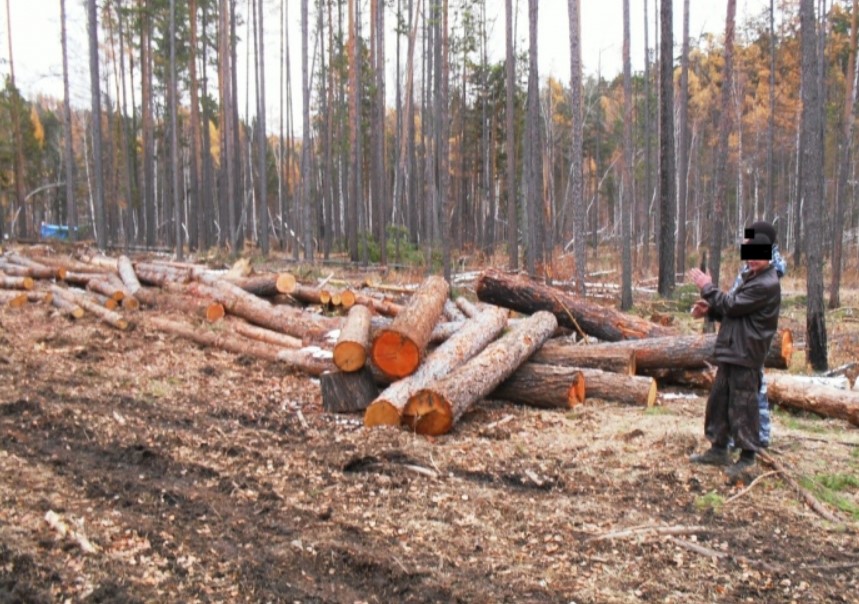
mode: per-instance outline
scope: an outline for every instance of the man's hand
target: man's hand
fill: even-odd
[[[697,268],[691,268],[687,273],[687,275],[692,282],[699,288],[699,290],[703,289],[707,284],[711,284],[712,280],[709,274],[703,272]]]
[[[710,308],[709,303],[704,299],[696,301],[691,310],[691,313],[694,318],[701,318],[706,316]]]

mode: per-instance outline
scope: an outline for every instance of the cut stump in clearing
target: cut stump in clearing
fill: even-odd
[[[378,333],[372,342],[371,359],[383,373],[393,379],[399,379],[414,373],[420,364],[435,325],[441,315],[449,290],[449,283],[441,276],[429,276],[420,286],[389,326]]]
[[[411,396],[403,409],[402,422],[418,433],[428,435],[438,435],[447,433],[469,408],[476,402],[492,392],[497,386],[507,378],[537,349],[551,336],[559,323],[551,312],[541,311],[520,322],[506,334],[488,346],[481,352],[441,379],[431,383]]]
[[[356,371],[350,372],[337,371],[323,373],[320,377],[320,383],[323,409],[327,412],[344,413],[363,411],[376,398],[379,393],[378,387],[373,379],[372,372],[365,366]]]

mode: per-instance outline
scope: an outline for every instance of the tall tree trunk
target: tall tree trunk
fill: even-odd
[[[645,184],[644,193],[641,199],[637,215],[638,226],[637,231],[642,236],[643,250],[642,264],[645,270],[649,270],[650,214],[650,208],[654,198],[654,194],[651,176],[653,171],[652,162],[652,150],[651,146],[652,138],[652,113],[650,105],[651,95],[650,54],[649,43],[648,0],[644,0],[644,119]]]
[[[444,275],[446,280],[451,281],[451,258],[450,254],[451,240],[452,215],[455,207],[455,201],[450,189],[450,170],[449,166],[450,158],[449,147],[450,129],[448,116],[449,112],[449,65],[448,0],[441,0],[440,29],[441,40],[439,69],[437,73],[439,78],[438,109],[438,119],[436,125],[438,136],[438,187],[440,206],[442,213],[442,226],[441,237]]]
[[[536,275],[537,262],[543,263],[542,209],[543,205],[542,153],[540,118],[539,77],[537,55],[538,51],[537,34],[538,0],[529,0],[529,71],[527,100],[526,147],[527,152],[525,160],[526,168],[527,195],[525,199],[528,222],[527,228],[528,242],[526,260],[526,270],[532,275]]]
[[[634,187],[632,175],[634,151],[632,145],[632,120],[633,116],[630,53],[630,0],[623,0],[623,91],[624,95],[623,144],[623,171],[621,220],[622,264],[621,310],[628,310],[633,306],[631,271],[631,223],[634,206],[633,201]]]
[[[815,371],[827,370],[827,339],[824,304],[823,269],[824,204],[822,183],[823,171],[823,142],[822,137],[823,109],[820,104],[819,93],[820,64],[818,59],[817,24],[815,17],[814,0],[800,0],[800,13],[802,70],[801,87],[802,113],[801,118],[801,191],[803,202],[803,222],[805,226],[807,261],[807,283],[806,336],[807,361]]]
[[[689,143],[688,111],[689,95],[688,88],[690,0],[684,0],[683,19],[683,39],[682,43],[679,112],[679,122],[680,134],[679,138],[678,195],[678,224],[677,263],[676,272],[684,274],[686,270],[687,230],[688,186],[689,162]]]
[[[143,169],[142,182],[145,230],[145,243],[148,248],[156,245],[156,223],[154,135],[153,99],[152,82],[151,23],[150,10],[145,0],[138,0],[138,9],[140,13],[140,42],[142,125],[143,155]]]
[[[506,30],[506,145],[507,164],[506,169],[508,247],[509,267],[512,271],[518,269],[519,262],[518,255],[518,213],[516,200],[517,196],[515,172],[515,145],[514,94],[516,86],[515,73],[514,34],[513,29],[514,17],[512,0],[505,0]],[[576,0],[570,0],[571,6],[576,2]]]
[[[11,117],[15,147],[13,166],[15,185],[15,206],[20,217],[18,232],[19,237],[28,237],[30,233],[27,209],[25,205],[26,188],[25,183],[25,160],[23,148],[23,137],[21,127],[21,117],[19,113],[21,97],[18,93],[15,81],[12,35],[12,27],[10,5],[10,0],[6,0],[6,6],[8,46],[10,71],[9,78],[9,84],[14,93],[10,99]],[[14,223],[11,226],[14,233]]]
[[[259,86],[257,116],[257,127],[259,131],[259,184],[260,196],[259,200],[260,214],[260,246],[263,257],[268,256],[270,250],[269,237],[269,211],[267,181],[267,139],[266,122],[265,62],[264,39],[263,0],[258,0],[258,24],[259,28],[257,69],[259,76]]]
[[[835,309],[840,307],[840,286],[842,271],[843,239],[844,223],[848,189],[847,183],[850,166],[850,158],[852,154],[852,143],[854,119],[853,112],[855,100],[855,87],[856,75],[855,71],[857,44],[857,9],[859,9],[859,2],[852,0],[852,10],[849,58],[847,67],[844,106],[842,118],[842,132],[839,164],[838,168],[836,194],[836,208],[833,222],[832,275],[830,290],[829,309]]]
[[[97,246],[102,250],[106,248],[107,240],[105,206],[103,186],[103,167],[101,129],[101,109],[99,69],[97,11],[96,0],[88,0],[87,6],[88,12],[88,26],[92,121],[94,185],[94,216]]]
[[[351,174],[349,203],[350,209],[347,222],[349,234],[349,247],[351,260],[356,263],[359,259],[359,230],[363,203],[361,185],[361,147],[362,143],[361,126],[361,98],[360,55],[359,47],[360,41],[360,0],[349,0],[350,68],[350,133],[351,161],[350,170]]]
[[[202,211],[203,217],[201,234],[203,238],[201,242],[205,249],[209,248],[214,242],[212,236],[212,229],[214,225],[215,208],[213,190],[213,169],[210,139],[210,124],[211,118],[207,104],[202,113],[203,124],[202,131],[202,149],[201,153],[203,170],[202,175]],[[208,60],[208,44],[205,40],[209,36],[204,36],[204,42],[202,46],[202,98],[208,98],[207,72]],[[206,34],[208,19],[208,9],[203,5],[202,16],[203,33]]]
[[[659,258],[658,291],[660,296],[667,297],[672,294],[675,284],[676,173],[675,166],[674,132],[673,33],[673,17],[672,0],[662,0],[660,14],[661,33],[660,40],[660,163],[659,167],[660,189]]]
[[[66,223],[69,228],[69,238],[73,243],[77,238],[77,213],[74,192],[74,180],[75,176],[72,119],[70,104],[67,41],[65,0],[60,0],[61,16],[61,35],[63,70],[63,89],[64,93],[63,102],[64,151],[65,182],[66,204]],[[2,220],[2,210],[0,210],[0,239],[3,235]]]
[[[571,187],[573,222],[574,251],[576,291],[579,295],[585,295],[586,250],[585,245],[585,216],[583,182],[583,122],[584,116],[582,108],[582,76],[580,0],[568,0],[571,82],[572,145],[571,154]]]
[[[209,202],[201,194],[203,178],[201,164],[202,140],[197,71],[196,67],[198,38],[197,37],[197,0],[188,0],[188,14],[190,30],[190,40],[188,62],[189,74],[191,140],[189,194],[191,215],[188,219],[189,233],[189,249],[207,249],[208,241],[205,205]]]
[[[301,162],[302,202],[301,201],[304,257],[305,261],[312,261],[314,257],[313,243],[311,185],[311,142],[310,119],[310,88],[309,55],[309,13],[308,0],[301,1],[302,51],[302,95],[303,101],[302,156]]]
[[[765,219],[772,223],[775,219],[774,196],[775,179],[774,152],[775,112],[775,72],[776,40],[774,24],[774,8],[775,0],[770,0],[769,7],[770,58],[769,90],[769,111],[767,127],[767,162],[766,166],[767,176],[767,195],[765,205]],[[783,235],[787,233],[785,229],[776,229],[781,230]]]
[[[710,273],[714,284],[718,284],[720,280],[721,255],[723,243],[724,229],[724,216],[727,211],[725,200],[726,192],[728,142],[732,126],[732,115],[731,104],[733,77],[733,58],[736,0],[728,0],[727,9],[724,49],[724,66],[721,85],[720,127],[716,153],[716,164],[712,236],[710,254]]]
[[[181,168],[178,146],[178,138],[177,99],[178,91],[176,79],[176,53],[175,0],[170,0],[170,23],[169,27],[170,61],[170,84],[169,97],[170,119],[170,145],[172,186],[173,215],[175,234],[175,250],[176,256],[179,261],[184,260],[183,225],[183,206],[181,192],[181,182],[180,178]]]

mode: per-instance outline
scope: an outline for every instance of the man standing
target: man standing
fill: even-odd
[[[702,297],[693,308],[693,316],[700,317],[707,315],[712,319],[721,322],[714,350],[714,359],[719,367],[707,404],[705,419],[705,433],[712,446],[706,453],[690,456],[690,462],[724,466],[729,477],[734,480],[755,463],[755,454],[760,448],[760,417],[758,403],[763,363],[777,328],[781,296],[779,279],[775,267],[771,266],[773,240],[761,228],[747,231],[748,238],[741,248],[741,257],[747,260],[749,270],[742,278],[742,282],[733,293],[722,292],[713,284],[709,275],[697,269],[690,269],[688,276],[701,292]],[[741,449],[740,458],[732,465],[728,449],[730,439]]]

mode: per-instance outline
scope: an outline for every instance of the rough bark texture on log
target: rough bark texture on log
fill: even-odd
[[[280,348],[295,349],[301,348],[302,344],[300,339],[275,331],[250,324],[239,318],[232,318],[227,322],[231,329],[237,333],[248,338],[276,346]]]
[[[117,267],[120,278],[132,296],[136,294],[142,287],[131,261],[127,256],[123,255],[117,259]]]
[[[401,311],[394,319],[389,327],[379,332],[372,342],[371,357],[378,368],[384,373],[394,379],[402,378],[413,373],[419,366],[431,337],[432,331],[440,316],[449,292],[449,285],[443,277],[431,276],[426,278]]]
[[[587,334],[605,341],[617,341],[621,340],[676,335],[676,331],[631,315],[625,314],[608,307],[601,306],[577,296],[526,278],[508,275],[495,270],[487,270],[479,277],[476,288],[478,297],[481,301],[488,302],[530,314],[542,309],[553,313],[561,326],[576,330],[581,329]]]
[[[26,296],[28,301],[34,303],[43,303],[50,304],[53,298],[53,294],[51,292],[43,290],[35,290],[26,292]]]
[[[495,389],[490,397],[542,408],[570,409],[585,400],[587,386],[586,379],[582,371],[573,368],[539,364],[528,362],[519,367],[512,375]]]
[[[143,287],[136,292],[136,298],[146,306],[160,309],[193,314],[211,323],[223,319],[226,313],[223,305],[208,298],[204,298],[188,295],[185,286],[177,285],[174,291],[163,290],[157,288]]]
[[[364,418],[364,424],[368,427],[383,425],[400,425],[402,411],[411,395],[431,382],[448,374],[490,344],[507,324],[507,311],[496,307],[491,307],[470,320],[455,334],[436,349],[430,353],[415,373],[388,386],[368,408]]]
[[[645,376],[649,376],[657,380],[657,383],[663,385],[670,385],[707,390],[711,389],[715,379],[716,368],[676,369],[651,368],[653,369],[644,369],[640,373]]]
[[[553,314],[545,311],[539,311],[519,324],[475,356],[438,381],[433,382],[410,397],[402,413],[402,422],[420,434],[437,435],[446,433],[474,403],[489,394],[518,368],[537,349],[548,339],[557,327],[557,320]]]
[[[57,295],[53,295],[51,302],[53,306],[57,308],[60,313],[72,319],[79,319],[83,317],[85,313],[84,309],[77,305]]]
[[[452,300],[446,299],[444,303],[443,312],[447,321],[454,322],[459,322],[464,321],[467,317],[457,306]]]
[[[318,355],[316,350],[309,349],[295,350],[283,350],[227,332],[217,332],[195,327],[185,323],[173,321],[158,317],[154,317],[147,320],[147,324],[156,329],[188,339],[202,346],[212,347],[265,360],[283,363],[311,375],[320,375],[324,372],[334,370],[333,364],[330,360]]]
[[[371,371],[365,366],[356,371],[346,372],[341,371],[327,372],[320,375],[320,382],[323,410],[327,412],[340,413],[345,413],[363,411],[378,396],[379,392]]]
[[[34,281],[32,277],[26,276],[11,276],[0,273],[0,288],[4,289],[23,290],[32,290],[34,286]]]
[[[802,381],[793,379],[793,375],[766,373],[768,399],[784,407],[808,411],[827,417],[842,419],[854,425],[859,426],[859,393],[826,386],[812,385]]]
[[[0,290],[0,304],[6,305],[12,308],[20,308],[27,304],[28,300],[27,293],[18,291],[6,290]]]
[[[106,308],[89,299],[84,292],[77,292],[54,285],[51,290],[55,297],[63,297],[68,301],[79,306],[85,310],[97,316],[100,320],[117,329],[125,331],[131,326],[129,322],[116,312]]]
[[[16,264],[6,261],[0,261],[0,272],[10,276],[25,277],[29,277],[35,279],[53,279],[57,277],[57,270],[50,267],[40,266],[42,267],[27,266]]]
[[[89,280],[86,285],[86,289],[91,292],[94,292],[113,299],[118,302],[121,302],[125,296],[124,290],[116,288],[115,284],[102,277],[98,277]]]
[[[193,280],[191,272],[187,270],[154,263],[144,263],[136,263],[134,268],[139,280],[144,284],[162,286],[167,282],[182,283],[187,283]]]
[[[664,369],[695,369],[707,367],[711,363],[717,334],[703,334],[652,338],[584,345],[563,341],[546,343],[538,355],[546,355],[560,359],[565,355],[587,354],[578,351],[593,351],[593,354],[609,353],[613,351],[634,351],[636,372],[642,373],[647,370]],[[789,364],[793,349],[791,331],[783,328],[774,336],[772,345],[765,361],[765,367],[784,368]],[[553,364],[575,365],[575,362]]]
[[[335,365],[343,372],[352,372],[357,371],[364,367],[367,357],[367,351],[369,347],[371,315],[370,311],[366,306],[358,305],[351,308],[339,336],[333,352]]]
[[[636,374],[636,358],[634,349],[622,349],[608,348],[603,345],[574,345],[561,342],[554,342],[550,340],[543,345],[531,358],[529,362],[566,367],[573,367],[592,368],[630,375]]]
[[[363,294],[354,293],[354,303],[363,305],[373,310],[377,314],[389,317],[396,317],[402,311],[403,306],[386,299],[379,299],[375,297]]]
[[[63,266],[50,266],[14,252],[11,252],[4,256],[5,259],[17,265],[28,267],[34,270],[33,278],[52,278],[65,279],[67,269]]]
[[[461,296],[458,296],[455,301],[456,306],[460,309],[465,316],[470,318],[476,316],[476,314],[480,312],[480,310],[477,305],[476,305],[467,299]]]

